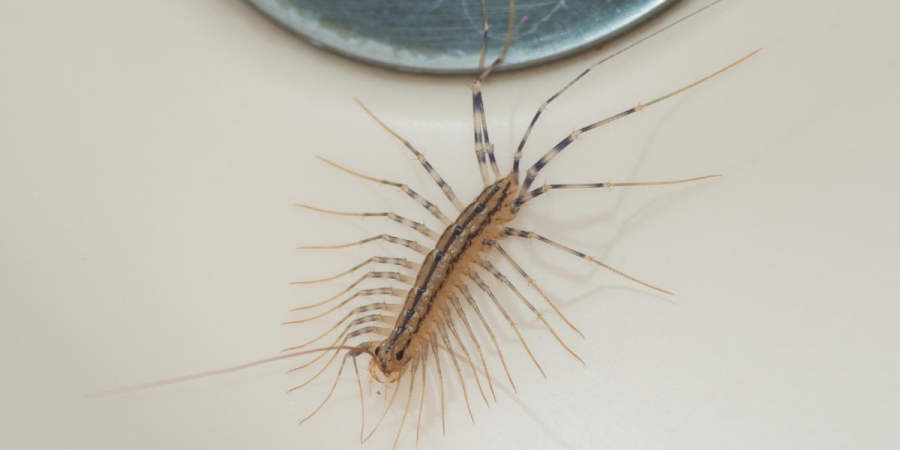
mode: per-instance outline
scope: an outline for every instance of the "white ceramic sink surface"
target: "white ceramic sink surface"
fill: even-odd
[[[383,245],[330,253],[299,252],[294,246],[347,242],[381,232],[407,233],[383,220],[320,216],[291,206],[298,202],[349,211],[393,209],[418,221],[427,218],[402,194],[342,175],[314,159],[319,154],[375,176],[404,181],[434,199],[441,195],[401,146],[364,115],[352,99],[360,98],[420,149],[465,200],[481,189],[472,149],[469,80],[399,74],[354,63],[302,43],[237,0],[159,0],[152,2],[14,2],[0,15],[0,346],[3,362],[0,377],[0,448],[183,449],[390,448],[402,409],[397,404],[372,442],[358,446],[359,406],[352,375],[344,381],[329,406],[302,428],[295,425],[326,394],[328,378],[286,398],[283,392],[304,377],[285,377],[286,364],[98,401],[83,400],[85,392],[224,367],[267,356],[319,333],[327,322],[297,328],[279,327],[293,307],[329,296],[344,282],[297,288],[287,282],[334,274],[373,254],[406,254]],[[673,179],[721,172],[724,178],[691,186],[595,192],[558,192],[536,201],[521,223],[679,294],[675,299],[661,297],[551,249],[511,242],[510,249],[588,337],[580,340],[553,316],[549,320],[588,364],[582,368],[520,307],[514,313],[549,377],[543,380],[509,332],[499,336],[519,391],[499,390],[496,407],[471,396],[476,425],[469,423],[456,382],[449,391],[447,436],[441,436],[439,412],[432,400],[424,415],[420,448],[613,449],[896,449],[900,370],[896,260],[900,158],[897,141],[900,65],[896,1],[728,1],[599,68],[552,106],[534,133],[525,158],[532,161],[574,129],[689,83],[760,47],[760,55],[709,83],[582,138],[546,169],[548,183]],[[491,132],[503,170],[509,169],[511,150],[539,104],[592,62],[707,3],[690,0],[608,47],[541,68],[496,76],[485,89]],[[371,427],[385,402],[376,397],[366,423]],[[414,448],[411,419],[399,447]]]

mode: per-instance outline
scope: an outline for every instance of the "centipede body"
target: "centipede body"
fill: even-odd
[[[639,112],[708,81],[758,53],[759,49],[700,79],[648,101],[575,129],[526,169],[521,163],[528,138],[548,105],[598,65],[711,6],[707,6],[594,64],[539,106],[515,151],[511,170],[503,176],[490,138],[482,89],[489,74],[501,63],[512,36],[515,1],[510,1],[510,26],[503,51],[492,64],[484,67],[484,54],[489,26],[485,18],[481,67],[472,87],[472,104],[475,154],[484,188],[467,206],[420,151],[360,102],[366,113],[409,151],[457,212],[451,215],[404,183],[383,179],[320,156],[322,161],[345,174],[399,189],[446,227],[441,232],[390,211],[368,212],[344,212],[306,204],[297,205],[314,212],[340,216],[385,217],[434,242],[429,246],[387,233],[344,244],[302,246],[304,250],[340,249],[379,241],[403,247],[421,255],[422,262],[377,255],[340,274],[295,284],[305,284],[332,281],[370,264],[391,265],[396,271],[372,270],[329,299],[293,308],[293,313],[330,305],[328,309],[308,317],[284,322],[290,326],[320,319],[361,298],[385,297],[393,301],[375,300],[352,309],[345,317],[312,341],[288,348],[285,352],[301,350],[347,324],[341,334],[310,361],[290,370],[294,372],[308,367],[331,353],[327,363],[306,381],[289,389],[289,393],[311,384],[345,351],[337,374],[322,403],[300,422],[309,420],[325,406],[336,389],[348,361],[352,360],[364,413],[360,441],[365,441],[378,429],[394,403],[407,373],[409,392],[394,446],[398,443],[415,391],[415,378],[421,369],[420,403],[416,429],[417,438],[426,391],[429,362],[433,362],[440,388],[441,424],[445,432],[445,366],[441,366],[442,355],[452,363],[469,416],[474,421],[465,374],[470,366],[477,391],[488,406],[490,402],[475,366],[482,370],[490,394],[496,402],[496,393],[484,352],[472,327],[480,325],[489,336],[512,390],[516,387],[495,336],[480,310],[490,307],[501,314],[540,373],[547,375],[507,308],[484,279],[491,279],[512,294],[512,301],[528,310],[564,351],[583,362],[517,284],[487,259],[490,254],[500,255],[574,333],[584,336],[503,246],[507,240],[518,239],[544,244],[600,267],[640,285],[665,294],[669,293],[547,236],[509,226],[530,202],[554,190],[617,188],[690,183],[718,176],[710,175],[667,181],[636,181],[533,185],[540,173],[553,159],[580,139],[582,135]],[[371,379],[387,384],[399,383],[387,399],[387,407],[374,427],[366,434],[364,393],[357,358],[367,354]],[[352,290],[368,279],[391,280],[405,285]],[[475,352],[469,350],[456,323],[462,323]],[[359,337],[363,342],[350,342]]]

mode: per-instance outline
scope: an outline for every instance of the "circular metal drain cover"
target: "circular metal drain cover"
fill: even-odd
[[[313,44],[361,61],[407,71],[447,74],[474,73],[477,67],[481,45],[482,15],[481,0],[247,0],[267,15]],[[507,69],[524,67],[550,61],[596,45],[626,30],[663,9],[677,0],[518,0],[516,8],[514,40],[503,68]],[[502,47],[508,24],[508,0],[487,0],[487,9],[490,26],[488,60],[494,60]]]

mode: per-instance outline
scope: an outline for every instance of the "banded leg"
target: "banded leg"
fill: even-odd
[[[518,181],[519,171],[519,166],[525,144],[539,118],[549,105],[577,82],[598,66],[631,49],[661,33],[671,28],[716,4],[723,0],[717,0],[701,8],[658,30],[630,45],[594,63],[582,72],[566,85],[547,100],[541,104],[531,121],[524,134],[520,142],[514,155],[513,170],[515,180]]]
[[[509,280],[509,279],[498,270],[488,261],[483,261],[481,266],[494,276],[499,281],[508,287],[528,308],[545,326],[564,349],[583,364],[585,362],[566,345],[538,310],[533,306]]]
[[[450,225],[452,222],[437,206],[420,195],[410,188],[405,184],[375,178],[364,175],[343,167],[322,157],[317,158],[338,169],[355,176],[384,185],[388,185],[398,188],[403,192],[421,205],[446,226]]]
[[[362,328],[351,333],[346,336],[341,343],[341,347],[343,347],[349,339],[367,334],[375,334],[387,337],[390,336],[391,328],[372,326]],[[305,382],[288,390],[286,393],[290,393],[306,386],[310,384],[328,368],[336,358],[340,351],[335,351],[332,357],[324,367],[312,377]],[[288,372],[290,373],[297,369],[295,369]],[[343,362],[341,367],[341,371],[343,368]]]
[[[553,158],[561,152],[573,142],[582,134],[647,108],[699,85],[711,79],[748,59],[757,53],[762,50],[759,49],[713,73],[701,79],[653,100],[645,104],[641,104],[619,113],[588,125],[574,131],[550,150],[527,171],[526,176],[522,184],[518,198],[522,198],[526,195],[532,183],[541,169],[547,165]],[[512,210],[514,212],[518,211],[518,207],[514,205]]]
[[[417,271],[421,268],[421,264],[412,262],[404,258],[374,256],[346,271],[330,277],[306,281],[299,281],[291,282],[292,285],[313,284],[331,281],[352,273],[365,266],[371,264],[388,264],[395,265],[418,272]]]
[[[409,411],[409,407],[413,396],[415,378],[420,360],[419,358],[415,358],[412,363],[412,367],[411,372],[409,386],[408,399],[400,423],[393,447],[394,450],[396,450],[403,427],[405,421]],[[397,390],[399,391],[399,381]]]
[[[469,305],[476,313],[479,319],[489,336],[499,357],[500,360],[512,388],[514,392],[517,392],[515,385],[512,379],[501,350],[495,336],[483,315],[474,298],[468,288],[465,284],[459,284],[458,289],[463,295]]]
[[[478,275],[478,274],[473,271],[469,276],[479,287],[483,291],[487,294],[492,301],[499,310],[515,332],[526,351],[544,378],[546,378],[546,375],[542,368],[525,342],[524,338],[515,323],[507,313],[489,287]]]
[[[305,323],[325,316],[338,309],[346,305],[351,301],[358,297],[362,297],[378,295],[384,295],[403,298],[407,295],[408,291],[397,290],[391,287],[378,288],[366,289],[358,291],[345,300],[324,312],[308,318],[283,322],[282,325]]]
[[[525,196],[517,198],[513,205],[518,207],[535,198],[552,190],[567,189],[583,189],[620,187],[643,186],[648,186],[669,185],[685,183],[718,177],[722,175],[708,175],[694,178],[670,181],[646,182],[618,182],[594,183],[572,184],[558,184],[544,185],[529,192]]]
[[[305,343],[283,350],[282,353],[301,349],[318,341],[337,329],[341,325],[352,317],[361,313],[380,310],[392,312],[400,312],[402,309],[402,305],[394,304],[388,304],[384,302],[377,302],[355,308],[342,319],[317,337]],[[386,316],[381,313],[362,317],[352,320],[347,326],[348,328],[364,322],[358,322],[362,319],[372,317],[369,321],[377,321],[385,323],[392,323],[398,316]]]
[[[302,204],[295,204],[295,206],[326,214],[355,217],[384,217],[408,227],[422,234],[432,240],[437,241],[439,238],[439,234],[430,229],[425,225],[400,216],[392,212],[366,213],[355,213],[339,212],[323,209]]]
[[[618,275],[649,288],[666,294],[673,295],[673,293],[662,289],[640,280],[608,265],[594,258],[583,253],[562,245],[556,242],[535,233],[506,227],[504,231],[506,235],[518,237],[532,240],[536,239],[552,246],[602,267]]]
[[[455,194],[450,186],[443,179],[431,165],[427,160],[424,155],[420,152],[407,141],[390,128],[375,115],[360,101],[356,100],[359,105],[364,109],[366,113],[376,121],[383,128],[399,140],[406,148],[410,150],[419,162],[429,174],[458,211],[462,211],[464,207]]]
[[[473,83],[472,87],[473,95],[473,116],[474,144],[476,157],[484,187],[492,184],[489,176],[485,149],[484,138],[481,119],[484,113],[479,110],[476,95],[476,87]]]
[[[487,381],[494,400],[496,403],[496,395],[493,386],[489,370],[480,344],[476,337],[464,311],[459,301],[459,297],[453,296],[450,301],[457,315],[462,321],[480,357]]]
[[[371,314],[354,320],[344,330],[326,349],[329,349],[339,347],[339,343],[350,331],[352,327],[366,323],[379,322],[385,325],[390,325],[394,323],[387,320],[382,320],[382,314]],[[287,373],[291,373],[295,371],[301,370],[313,364],[325,356],[329,351],[322,351],[314,358],[306,363],[303,364],[288,371]],[[284,353],[292,351],[300,347],[292,347],[284,350],[280,353]]]
[[[441,311],[447,324],[447,326],[461,350],[462,350],[471,369],[480,393],[487,407],[491,407],[485,395],[478,376],[477,371],[470,354],[459,335],[458,331],[456,328],[449,310]]]
[[[485,114],[483,107],[480,111],[478,105],[479,105],[478,98],[480,95],[480,86],[476,89],[474,83],[472,87],[473,99],[473,124],[476,158],[478,162],[480,171],[484,186],[490,185],[490,180],[487,167],[483,132],[484,130],[481,119]],[[488,22],[485,1],[482,0],[481,4],[483,20],[483,33],[478,72],[479,77],[483,69],[488,36],[488,31],[490,27]]]
[[[308,305],[291,309],[290,312],[294,312],[314,308],[331,302],[345,294],[364,281],[370,279],[392,279],[411,286],[415,280],[410,276],[397,272],[392,272],[388,271],[382,272],[373,271],[367,273],[339,293],[327,299],[311,305]],[[377,294],[368,294],[372,296]]]
[[[382,234],[377,236],[346,244],[327,246],[304,246],[296,247],[296,249],[309,249],[316,250],[339,249],[352,247],[358,245],[362,245],[371,242],[380,240],[404,246],[424,255],[428,254],[430,250],[415,241],[398,238],[387,234]]]
[[[548,304],[556,313],[569,327],[583,338],[585,337],[562,313],[543,291],[543,290],[538,287],[536,283],[524,270],[495,240],[485,240],[486,244],[497,249],[500,254],[509,262],[526,282],[530,286],[543,297]]]
[[[361,350],[351,350],[344,356],[339,370],[329,392],[326,397],[318,407],[310,414],[299,422],[298,426],[301,425],[320,411],[331,397],[339,381],[346,362],[348,358],[358,356],[364,352]],[[367,348],[367,344],[362,344],[356,348],[362,349]]]
[[[441,325],[437,323],[437,328],[440,336],[458,374],[459,380],[460,381],[467,409],[474,426],[474,417],[470,405],[467,393],[467,390],[463,375],[454,351],[452,351],[452,347],[445,328]]]
[[[514,29],[516,4],[514,0],[510,0],[509,4],[508,27],[503,49],[497,59],[483,71],[480,70],[483,63],[480,61],[479,68],[479,72],[478,80],[484,82],[492,72],[497,67],[504,61],[511,43],[511,40]],[[487,23],[486,14],[486,10],[484,0],[482,0],[482,10],[484,18],[485,28],[485,34],[483,40],[483,46],[486,46],[487,33],[489,26]],[[482,62],[484,57],[482,56]]]
[[[509,24],[503,49],[497,59],[486,69],[482,71],[486,50],[489,26],[485,3],[481,1],[484,28],[481,53],[477,78],[472,86],[473,100],[473,118],[475,133],[475,149],[485,187],[490,184],[487,172],[485,157],[489,158],[492,170],[496,178],[500,179],[500,173],[496,161],[493,145],[490,141],[482,92],[482,86],[491,72],[505,59],[511,40],[514,28],[515,10],[515,0],[510,0]]]

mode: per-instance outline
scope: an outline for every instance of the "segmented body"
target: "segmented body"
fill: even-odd
[[[504,226],[516,216],[510,211],[517,192],[517,185],[510,176],[502,179],[487,187],[482,192],[441,235],[434,249],[426,257],[411,289],[408,294],[399,317],[390,335],[374,349],[381,372],[389,377],[410,361],[413,355],[421,354],[422,342],[413,342],[413,336],[420,334],[430,335],[438,331],[435,326],[444,321],[439,319],[439,312],[447,309],[450,298],[456,295],[456,291],[464,280],[463,276],[474,269],[473,263],[484,259],[486,242],[495,241],[503,236]],[[416,346],[411,353],[406,351],[411,344]]]
[[[456,370],[469,414],[474,422],[462,371],[453,341],[470,367],[481,396],[488,402],[469,352],[456,326],[456,319],[461,322],[480,359],[491,395],[496,399],[486,359],[467,315],[473,311],[488,335],[514,391],[515,386],[496,339],[478,304],[493,305],[509,324],[538,370],[543,374],[543,370],[516,325],[490,287],[479,274],[488,275],[514,294],[564,349],[580,361],[536,308],[509,278],[488,261],[487,255],[495,252],[504,258],[518,274],[575,333],[581,334],[501,245],[505,238],[520,238],[548,245],[599,266],[656,291],[669,293],[622,272],[590,256],[534,232],[520,230],[508,226],[528,203],[552,190],[587,189],[678,184],[719,176],[711,175],[670,181],[561,184],[546,184],[537,188],[531,187],[543,168],[584,134],[640,111],[707,81],[756,54],[758,50],[697,81],[657,98],[577,129],[560,141],[524,172],[524,180],[520,183],[520,164],[527,139],[547,106],[595,67],[722,0],[718,0],[594,64],[553,95],[538,108],[514,154],[512,170],[502,177],[490,141],[481,89],[485,79],[502,61],[510,41],[514,15],[514,1],[510,1],[510,25],[504,49],[499,58],[479,73],[472,87],[475,152],[485,189],[467,206],[463,206],[451,188],[417,149],[360,104],[370,116],[408,148],[460,214],[453,221],[433,203],[403,184],[358,173],[322,158],[328,164],[352,175],[382,184],[397,187],[445,225],[444,232],[437,233],[426,226],[389,212],[369,213],[346,213],[299,205],[319,212],[346,216],[385,217],[418,232],[435,242],[430,250],[416,242],[384,234],[345,245],[301,247],[307,249],[327,249],[342,248],[379,240],[409,248],[425,256],[421,263],[377,255],[341,274],[319,280],[296,282],[304,284],[334,280],[369,264],[397,265],[398,271],[370,271],[337,295],[315,304],[298,307],[292,311],[311,309],[335,301],[366,279],[391,279],[410,286],[407,291],[390,287],[359,290],[329,310],[309,318],[289,321],[285,324],[301,324],[320,318],[361,297],[383,296],[404,298],[403,303],[371,302],[355,308],[323,334],[309,342],[284,350],[288,352],[300,350],[324,337],[349,321],[345,329],[330,346],[293,354],[320,353],[314,359],[292,370],[306,368],[331,352],[329,362],[307,381],[288,392],[307,386],[327,369],[341,351],[346,351],[330,391],[322,402],[302,423],[313,416],[327,403],[339,381],[347,360],[353,361],[364,411],[363,389],[356,360],[361,355],[372,356],[368,367],[373,378],[389,383],[402,381],[404,374],[409,373],[409,396],[397,436],[398,440],[413,397],[417,373],[421,370],[419,420],[426,393],[428,363],[434,364],[440,386],[442,423],[444,411],[444,383],[440,362],[442,354],[448,356]],[[469,288],[473,285],[491,301],[483,303]],[[366,435],[363,412],[362,442],[374,433],[378,424]],[[485,18],[482,57],[483,64],[488,25]],[[348,345],[349,340],[360,337],[369,339],[355,345]],[[415,277],[403,274],[399,268],[418,271]],[[396,397],[397,389],[378,425],[384,418]]]

